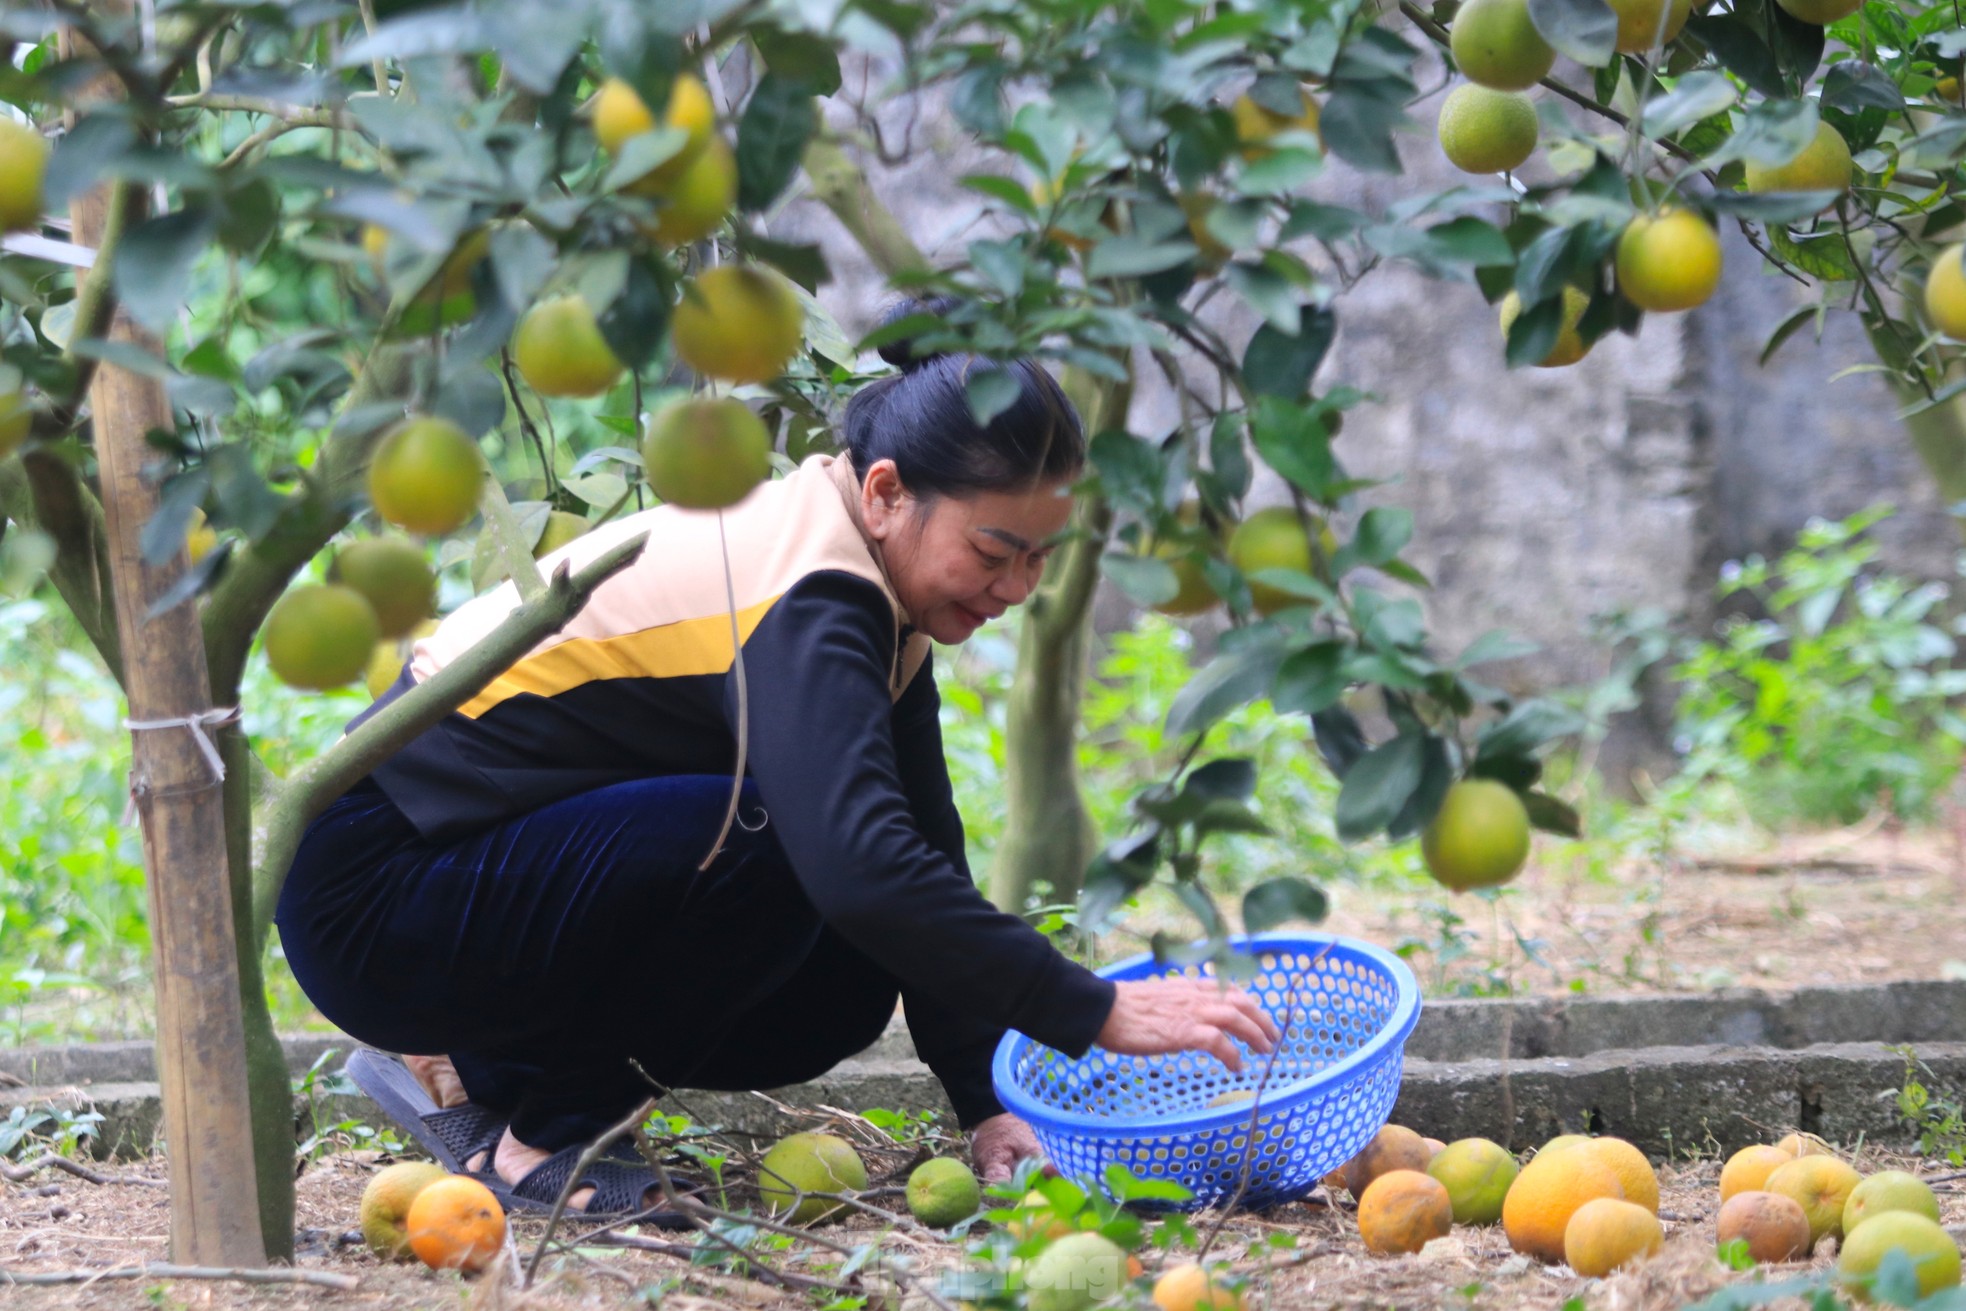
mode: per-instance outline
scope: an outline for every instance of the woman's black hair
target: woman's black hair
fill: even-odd
[[[879,459],[893,459],[903,485],[916,497],[965,496],[992,491],[1006,491],[1075,477],[1085,465],[1086,445],[1078,415],[1054,378],[1036,360],[1020,359],[1002,364],[968,353],[920,352],[905,338],[882,346],[879,354],[902,371],[865,386],[851,398],[844,415],[845,441],[855,469],[862,477]],[[983,427],[976,423],[968,401],[967,381],[977,370],[1006,369],[1018,384],[1016,399]],[[914,315],[945,316],[961,303],[950,297],[902,301],[883,317],[883,327]]]

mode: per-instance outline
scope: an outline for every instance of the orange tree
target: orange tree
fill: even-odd
[[[1566,713],[1483,685],[1478,667],[1521,648],[1493,637],[1454,654],[1430,649],[1406,549],[1415,525],[1348,470],[1339,421],[1363,393],[1318,379],[1348,288],[1387,261],[1478,286],[1509,321],[1497,359],[1552,364],[1712,292],[1720,256],[1712,224],[1738,225],[1765,259],[1824,288],[1819,305],[1774,329],[1770,349],[1829,309],[1854,308],[1915,410],[1949,416],[1966,271],[1943,246],[1966,119],[1952,111],[1966,39],[1950,7],[1755,0],[1698,14],[1593,0],[1471,0],[1459,13],[1328,0],[925,2],[858,0],[303,5],[159,4],[151,22],[122,5],[50,0],[0,9],[15,56],[0,85],[22,121],[0,126],[0,221],[17,232],[1,265],[0,494],[10,549],[34,554],[144,721],[175,729],[179,787],[144,790],[152,887],[198,887],[226,869],[254,1094],[257,1194],[268,1251],[289,1247],[292,1175],[286,1085],[258,978],[271,907],[300,828],[327,800],[561,622],[634,547],[548,581],[528,550],[639,504],[640,475],[678,467],[670,436],[714,429],[730,454],[669,487],[675,499],[713,505],[761,473],[759,434],[782,456],[822,449],[859,354],[807,295],[829,276],[819,250],[772,233],[789,188],[809,187],[900,289],[953,294],[959,308],[884,331],[996,358],[1033,354],[1060,367],[1089,424],[1093,459],[1072,541],[1031,610],[1014,707],[1013,832],[1055,817],[1054,840],[1012,862],[1070,888],[1092,855],[1070,768],[1088,594],[1102,573],[1139,602],[1185,612],[1225,606],[1233,625],[1170,717],[1195,742],[1178,776],[1137,799],[1138,827],[1094,858],[1083,915],[1092,924],[1165,870],[1218,947],[1226,924],[1200,883],[1199,841],[1254,826],[1250,764],[1201,757],[1211,723],[1255,696],[1312,718],[1346,839],[1420,833],[1459,780],[1499,785],[1503,814],[1456,804],[1460,884],[1508,877],[1523,822],[1569,831],[1575,816],[1536,788],[1538,751],[1571,726]],[[405,563],[404,543],[462,583],[510,578],[526,603],[478,649],[286,779],[256,781],[250,742],[226,714],[261,633],[276,674],[309,687],[355,678],[361,650],[427,612],[430,581]],[[1318,185],[1329,159],[1394,172],[1420,68],[1459,60],[1503,96],[1540,82],[1543,165],[1364,211]],[[896,152],[862,91],[869,83],[936,96],[998,162],[963,180],[992,223],[946,264],[924,260],[855,161]],[[1506,101],[1497,141],[1478,112],[1450,132],[1455,155],[1483,167],[1517,167],[1525,122]],[[173,848],[171,821],[217,778],[197,752],[208,733],[224,763],[218,847]],[[1240,918],[1252,929],[1323,912],[1316,887],[1282,879],[1249,891]],[[1129,431],[1128,401],[1143,374],[1174,389],[1182,418],[1166,432]],[[1287,507],[1248,514],[1244,503],[1263,465],[1290,489]],[[1006,404],[1003,375],[979,371],[969,393],[979,419]],[[1362,688],[1384,709],[1371,730],[1350,710]],[[717,398],[682,417],[666,403],[691,391]],[[1583,71],[1551,79],[1556,50]],[[180,947],[160,935],[160,978]]]

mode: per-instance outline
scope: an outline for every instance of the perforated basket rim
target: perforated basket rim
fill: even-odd
[[[1340,935],[1275,932],[1256,935],[1235,935],[1229,939],[1232,949],[1254,955],[1287,951],[1320,951],[1328,946],[1368,958],[1393,978],[1397,995],[1392,1014],[1376,1035],[1344,1059],[1306,1078],[1265,1087],[1262,1108],[1284,1108],[1323,1087],[1349,1081],[1358,1070],[1379,1060],[1389,1048],[1402,1047],[1416,1024],[1422,1003],[1417,979],[1403,960],[1376,944]],[[1096,1116],[1049,1106],[1029,1094],[1016,1081],[1011,1066],[1021,1045],[1044,1045],[1016,1030],[1006,1031],[992,1060],[992,1081],[1003,1109],[1044,1130],[1094,1138],[1132,1138],[1144,1131],[1165,1134],[1171,1129],[1166,1116]],[[1100,977],[1121,980],[1171,973],[1183,967],[1156,965],[1152,951],[1130,957],[1095,971]],[[1181,1133],[1204,1133],[1248,1120],[1248,1105],[1236,1105],[1205,1115],[1183,1114],[1177,1131]]]

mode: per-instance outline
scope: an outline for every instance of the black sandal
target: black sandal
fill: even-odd
[[[569,1208],[569,1215],[594,1217],[636,1214],[639,1223],[660,1229],[690,1228],[691,1220],[679,1211],[664,1209],[665,1200],[660,1197],[661,1180],[655,1170],[637,1158],[633,1164],[612,1154],[591,1164],[580,1178],[581,1186],[593,1185],[595,1192],[583,1209]],[[557,1150],[516,1183],[507,1183],[490,1171],[480,1176],[508,1211],[517,1210],[550,1211],[573,1174],[575,1166],[587,1148],[582,1143]],[[697,1191],[696,1181],[679,1179],[672,1171],[671,1184],[684,1194]],[[647,1207],[644,1200],[653,1192],[659,1197],[655,1207]]]
[[[439,1108],[403,1062],[374,1049],[363,1048],[350,1055],[343,1069],[352,1082],[441,1165],[454,1174],[490,1174],[494,1152],[508,1125],[509,1116],[471,1103],[450,1109]],[[476,1171],[468,1163],[482,1155],[484,1160]]]

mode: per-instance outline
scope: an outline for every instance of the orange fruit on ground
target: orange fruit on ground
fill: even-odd
[[[1658,1252],[1663,1245],[1663,1231],[1654,1212],[1635,1202],[1601,1197],[1585,1202],[1573,1213],[1564,1230],[1564,1258],[1577,1274],[1587,1277],[1602,1277],[1623,1265]]]
[[[759,266],[728,264],[704,271],[686,285],[672,317],[671,332],[677,354],[700,375],[738,383],[765,382],[777,377],[800,348],[804,313],[796,293],[781,275]]]
[[[1957,1244],[1938,1222],[1923,1215],[1903,1211],[1878,1213],[1860,1224],[1845,1240],[1837,1260],[1838,1276],[1860,1301],[1869,1301],[1868,1286],[1888,1252],[1898,1251],[1911,1260],[1917,1277],[1919,1299],[1929,1298],[1941,1290],[1958,1286],[1961,1279],[1961,1254]]]
[[[1810,1223],[1810,1248],[1827,1236],[1842,1237],[1844,1206],[1862,1177],[1853,1168],[1838,1158],[1824,1155],[1801,1156],[1771,1172],[1764,1185],[1765,1190],[1789,1197],[1800,1204]]]
[[[1373,1138],[1344,1168],[1346,1186],[1354,1198],[1361,1198],[1371,1183],[1382,1175],[1397,1170],[1424,1172],[1431,1157],[1421,1136],[1409,1128],[1388,1124],[1380,1128]]]
[[[518,322],[510,342],[513,361],[526,383],[542,396],[586,398],[603,394],[620,379],[625,369],[600,330],[592,309],[583,297],[576,293],[552,297],[535,303]]]
[[[1431,1137],[1423,1137],[1423,1143],[1427,1148],[1430,1154],[1429,1163],[1442,1151],[1447,1147],[1446,1141]]]
[[[1455,892],[1497,886],[1513,879],[1525,864],[1530,848],[1530,827],[1526,808],[1515,792],[1504,784],[1488,779],[1470,778],[1450,785],[1435,815],[1422,832],[1422,852],[1425,865],[1435,880]]]
[[[734,153],[721,137],[712,132],[699,155],[661,192],[661,205],[649,234],[658,243],[674,247],[696,242],[717,229],[736,203],[738,176]]]
[[[1427,1242],[1447,1235],[1453,1223],[1453,1207],[1446,1187],[1434,1177],[1413,1169],[1393,1169],[1373,1179],[1359,1199],[1357,1213],[1361,1236],[1368,1250],[1381,1254],[1418,1253]]]
[[[1433,1156],[1426,1168],[1428,1174],[1442,1182],[1449,1192],[1455,1224],[1492,1225],[1501,1218],[1504,1200],[1521,1170],[1513,1156],[1496,1142],[1483,1138],[1468,1138],[1448,1144]]]
[[[1247,1303],[1240,1287],[1229,1287],[1223,1271],[1207,1269],[1195,1262],[1186,1262],[1169,1268],[1156,1280],[1151,1299],[1163,1311],[1247,1311]]]
[[[271,608],[261,634],[268,663],[276,677],[289,686],[306,690],[320,690],[349,683],[362,675],[381,636],[373,606],[358,592],[347,586],[306,584],[290,590]]]
[[[1717,1222],[1717,1242],[1723,1244],[1739,1239],[1746,1242],[1750,1256],[1758,1263],[1779,1263],[1806,1259],[1810,1252],[1810,1226],[1801,1206],[1791,1198],[1757,1189],[1736,1192],[1722,1205]]]
[[[1562,1134],[1549,1140],[1538,1149],[1537,1154],[1540,1157],[1590,1142],[1592,1138],[1586,1134]]]
[[[652,489],[664,502],[692,509],[721,509],[739,502],[770,474],[771,439],[761,420],[743,403],[731,396],[711,399],[679,398],[649,417],[643,440],[644,473]]]
[[[38,227],[43,209],[43,177],[51,151],[47,140],[37,131],[10,118],[0,118],[0,229],[15,231]]]
[[[1709,299],[1719,284],[1722,266],[1722,249],[1715,231],[1702,217],[1685,209],[1667,209],[1655,216],[1642,213],[1631,220],[1618,240],[1615,259],[1619,288],[1631,303],[1646,311],[1671,312],[1692,309]]]
[[[1900,1211],[1923,1215],[1936,1222],[1941,1219],[1939,1203],[1931,1187],[1916,1176],[1904,1170],[1886,1170],[1863,1178],[1853,1190],[1845,1204],[1843,1216],[1843,1231],[1848,1236],[1860,1223],[1878,1214]]]
[[[1511,1246],[1517,1251],[1553,1264],[1565,1261],[1564,1236],[1571,1217],[1588,1201],[1601,1198],[1623,1200],[1623,1190],[1616,1172],[1593,1156],[1574,1149],[1540,1153],[1522,1169],[1503,1202],[1502,1222]]]
[[[1794,1154],[1781,1148],[1764,1144],[1756,1144],[1740,1149],[1729,1158],[1721,1172],[1719,1185],[1721,1201],[1725,1202],[1739,1193],[1763,1189],[1768,1175],[1778,1168],[1796,1159]]]
[[[417,1257],[433,1269],[455,1269],[468,1273],[479,1273],[489,1266],[503,1248],[506,1232],[505,1216],[498,1200],[484,1184],[467,1176],[452,1175],[424,1186],[410,1206],[406,1222],[409,1245]]]
[[[1825,1139],[1813,1134],[1791,1133],[1778,1140],[1775,1145],[1777,1149],[1789,1153],[1791,1157],[1799,1157],[1811,1155],[1834,1155],[1834,1151]]]
[[[1050,1241],[1074,1232],[1074,1227],[1068,1219],[1056,1214],[1048,1197],[1041,1191],[1033,1189],[1016,1205],[1014,1216],[1005,1224],[1008,1230],[1020,1243],[1040,1234]]]
[[[435,416],[414,416],[401,422],[382,438],[372,454],[368,474],[368,491],[377,512],[385,521],[408,531],[435,536],[450,533],[468,521],[477,508],[485,465],[476,443],[453,423]]]
[[[1645,1155],[1627,1141],[1611,1136],[1591,1138],[1578,1149],[1592,1154],[1617,1174],[1626,1200],[1642,1206],[1656,1213],[1659,1205],[1659,1189],[1656,1175]]]
[[[683,146],[672,156],[630,185],[632,190],[656,193],[679,177],[705,147],[715,128],[714,106],[702,82],[689,73],[679,73],[673,82],[661,125],[684,129],[688,136]],[[619,78],[607,78],[599,89],[592,105],[592,126],[599,144],[610,153],[617,153],[629,139],[654,129],[658,123],[646,103],[630,84]]]
[[[359,1207],[360,1229],[369,1248],[378,1258],[387,1261],[406,1261],[413,1258],[405,1221],[414,1199],[427,1185],[450,1176],[443,1167],[432,1162],[406,1162],[394,1164],[382,1170],[370,1179],[362,1194]]]
[[[382,637],[399,638],[430,617],[435,604],[436,578],[422,548],[402,538],[373,538],[350,543],[337,551],[329,579],[353,588],[367,599],[375,612]]]

